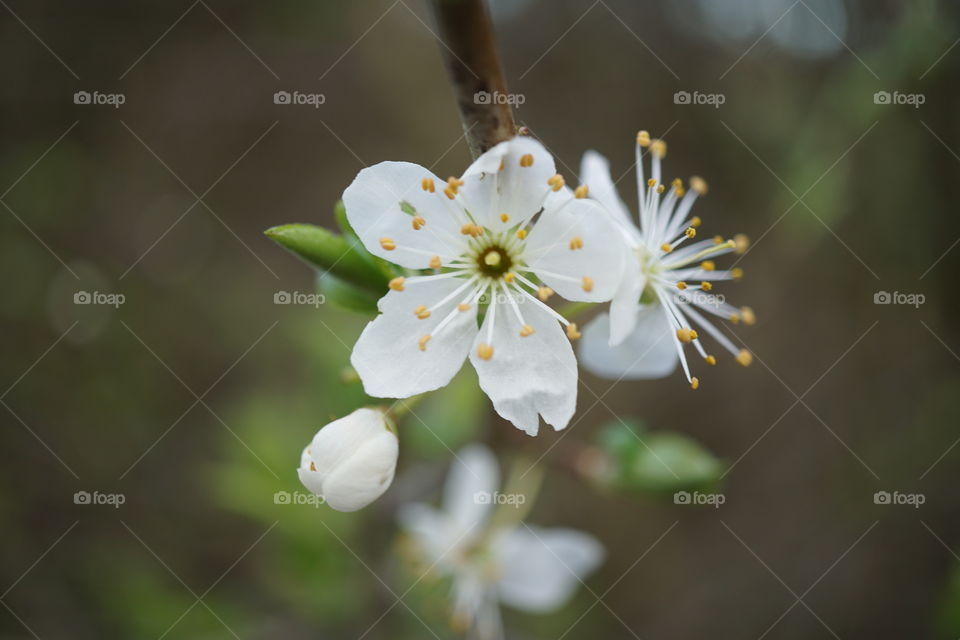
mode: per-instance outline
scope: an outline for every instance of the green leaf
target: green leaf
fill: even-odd
[[[360,289],[329,273],[317,275],[317,290],[324,295],[325,299],[346,310],[367,314],[376,314],[378,310],[377,305],[378,295],[367,289]]]
[[[323,272],[329,272],[345,282],[382,294],[386,289],[391,274],[364,257],[365,251],[357,239],[349,239],[318,226],[306,224],[288,224],[270,228],[264,232],[267,236]]]

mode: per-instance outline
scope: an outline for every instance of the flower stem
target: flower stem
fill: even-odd
[[[411,413],[413,408],[423,400],[427,396],[427,392],[395,402],[386,412],[388,417],[396,423],[403,419],[407,414]]]
[[[595,305],[594,303],[588,302],[575,302],[561,307],[557,312],[569,320],[574,318],[578,315],[588,310]]]
[[[494,37],[492,24],[484,0],[430,0],[442,40],[440,52],[445,62],[456,96],[467,141],[474,159],[498,143],[511,138],[516,134],[513,116],[510,104],[492,97],[497,94],[507,97],[506,83]],[[486,91],[486,100],[477,100],[475,95]]]

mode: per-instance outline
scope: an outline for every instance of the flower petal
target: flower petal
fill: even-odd
[[[495,543],[499,561],[504,572],[498,586],[501,601],[515,608],[530,612],[548,612],[563,606],[575,592],[584,578],[595,570],[601,563],[605,554],[603,547],[593,536],[576,530],[560,528],[546,529],[529,526],[521,526],[505,532]]]
[[[323,484],[323,495],[327,503],[337,511],[350,512],[363,508],[381,496],[391,485],[394,477],[398,452],[398,440],[395,434],[384,429],[377,437],[367,441],[349,458],[337,467],[328,475]]]
[[[490,307],[470,355],[470,360],[478,372],[480,386],[490,398],[497,413],[530,435],[536,435],[539,429],[539,413],[548,424],[559,430],[565,427],[575,411],[578,379],[575,358],[568,340],[556,319],[532,302],[520,297],[518,303],[524,322],[534,329],[534,333],[525,337],[520,336],[522,325],[509,305],[501,300]],[[478,347],[482,344],[493,345],[493,355],[488,359],[479,358]],[[492,338],[487,335],[491,321],[494,327]]]
[[[630,228],[634,226],[630,212],[619,196],[611,176],[609,164],[606,158],[597,152],[590,150],[585,153],[582,159],[580,173],[580,183],[588,186],[588,195],[601,203],[618,223]]]
[[[647,279],[636,266],[635,262],[628,259],[624,270],[624,274],[619,287],[611,302],[609,310],[610,319],[609,334],[609,344],[612,348],[622,343],[634,330],[636,326],[639,300]]]
[[[414,311],[421,305],[429,307],[446,297],[467,282],[459,277],[407,283],[404,291],[391,290],[378,303],[381,314],[367,325],[354,347],[351,357],[351,363],[363,382],[365,392],[370,396],[385,398],[403,398],[444,387],[461,367],[477,330],[476,310],[455,312],[458,303],[469,294],[469,289],[440,306],[427,319],[420,319]],[[420,342],[423,336],[432,334],[435,327],[451,312],[456,314],[439,335],[432,336],[421,351]]]
[[[598,376],[613,379],[645,379],[665,377],[674,371],[679,360],[673,342],[673,333],[658,305],[654,304],[639,309],[636,315],[636,325],[634,331],[618,346],[610,348],[610,317],[606,313],[599,315],[585,326],[578,350],[580,362],[585,369]]]
[[[524,258],[540,279],[567,300],[597,302],[610,300],[617,291],[630,250],[598,202],[585,199],[572,199],[555,209],[545,209],[529,234],[524,252]]]
[[[342,196],[349,222],[369,252],[405,267],[419,269],[428,267],[433,255],[439,255],[443,262],[460,254],[466,242],[459,233],[459,222],[455,213],[451,208],[457,206],[448,202],[442,192],[445,183],[428,170],[415,164],[404,162],[384,162],[361,170]],[[424,190],[421,183],[425,179],[433,180],[434,192]],[[413,223],[415,214],[425,222],[416,229]],[[395,248],[388,249],[389,239]]]
[[[444,508],[456,530],[455,536],[469,538],[482,533],[482,526],[489,514],[492,502],[493,493],[498,490],[500,473],[497,459],[487,447],[480,445],[469,445],[456,454],[445,483],[443,501]]]
[[[460,191],[467,208],[480,224],[494,231],[503,231],[528,220],[538,212],[551,189],[547,181],[557,173],[553,158],[540,142],[528,137],[517,137],[493,147],[476,160],[461,177],[465,183]],[[501,218],[501,214],[507,214],[506,222]]]

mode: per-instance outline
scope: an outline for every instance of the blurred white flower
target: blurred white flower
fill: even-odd
[[[459,453],[446,480],[441,510],[419,503],[404,505],[399,515],[401,526],[410,536],[419,560],[441,576],[452,579],[453,626],[460,631],[472,630],[475,636],[484,640],[503,637],[499,604],[534,613],[546,613],[562,607],[575,592],[582,580],[600,565],[605,554],[602,545],[590,534],[570,529],[533,527],[520,522],[515,503],[494,504],[499,486],[499,471],[496,459],[490,450],[480,445],[470,445]],[[492,517],[496,508],[501,510],[496,519]]]
[[[692,242],[702,221],[689,213],[695,200],[707,192],[707,183],[699,177],[691,177],[688,191],[677,178],[668,186],[662,181],[661,160],[666,154],[666,142],[652,139],[645,130],[637,135],[636,160],[640,211],[638,228],[633,222],[629,210],[617,194],[607,160],[596,152],[587,152],[582,161],[581,180],[616,222],[634,257],[610,306],[609,314],[601,314],[585,327],[579,353],[581,362],[587,370],[605,377],[635,379],[664,377],[672,372],[679,361],[692,388],[699,387],[699,379],[691,375],[683,347],[691,345],[709,366],[718,362],[703,346],[699,332],[704,331],[745,366],[753,360],[750,352],[737,347],[705,317],[704,313],[751,325],[755,320],[754,311],[748,307],[736,308],[726,303],[724,297],[713,292],[714,282],[741,278],[742,269],[718,270],[713,259],[729,252],[744,253],[748,244],[747,236],[739,235],[730,240],[719,236]],[[648,148],[651,159],[651,178],[645,179],[642,158],[644,148]]]
[[[390,290],[379,302],[380,315],[366,326],[350,358],[369,395],[387,398],[404,398],[446,386],[468,357],[478,373],[479,382],[499,414],[532,436],[539,431],[539,415],[556,429],[565,428],[575,410],[577,387],[576,360],[568,340],[580,337],[577,327],[544,303],[555,292],[567,300],[597,302],[609,300],[615,292],[627,255],[615,240],[618,234],[598,203],[582,198],[548,198],[565,187],[550,154],[534,139],[519,137],[495,146],[475,161],[460,178],[440,179],[420,165],[387,161],[362,170],[342,195],[349,222],[370,253],[411,270],[433,270],[432,274],[397,278],[390,282]],[[482,303],[488,303],[482,324],[478,329],[478,312]]]
[[[381,496],[393,481],[398,455],[398,439],[389,420],[380,409],[361,408],[346,416],[330,423],[319,430],[302,454],[298,475],[304,486],[338,511],[355,511],[366,506]]]

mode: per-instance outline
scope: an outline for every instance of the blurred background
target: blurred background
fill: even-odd
[[[758,324],[728,328],[756,357],[749,370],[728,361],[700,374],[702,388],[693,395],[681,377],[618,385],[582,374],[578,416],[561,444],[550,430],[531,440],[493,416],[469,369],[402,426],[401,469],[386,497],[357,515],[275,501],[275,493],[300,489],[295,472],[301,448],[321,425],[365,402],[359,385],[342,382],[350,348],[368,318],[326,305],[274,304],[277,292],[313,292],[314,273],[261,235],[265,228],[290,221],[333,225],[332,206],[362,166],[403,159],[457,176],[470,160],[426,5],[418,0],[354,2],[85,2],[3,0],[0,15],[2,143],[0,147],[0,295],[3,548],[0,575],[0,638],[452,638],[443,599],[396,560],[394,510],[406,499],[432,500],[454,449],[471,440],[494,442],[504,459],[523,449],[548,475],[529,522],[588,530],[605,543],[609,558],[565,610],[543,617],[505,612],[509,638],[954,638],[960,635],[960,432],[958,305],[960,162],[960,8],[955,2],[871,0],[494,1],[492,10],[510,90],[525,98],[515,117],[555,153],[564,174],[575,176],[582,152],[592,147],[609,157],[625,200],[634,207],[633,139],[640,127],[668,140],[667,176],[704,175],[712,191],[697,207],[705,233],[750,235],[744,280],[721,288],[729,301],[756,309]],[[570,447],[589,445],[620,418],[688,437],[717,459],[722,507],[674,504],[669,492],[598,489],[569,472]],[[274,104],[277,91],[323,96],[322,104]],[[924,497],[920,506],[875,503],[878,491]],[[877,292],[923,295],[917,304],[875,304]]]

